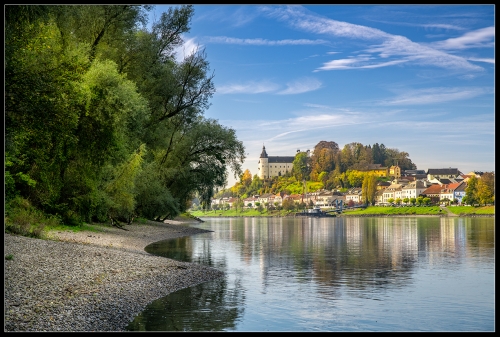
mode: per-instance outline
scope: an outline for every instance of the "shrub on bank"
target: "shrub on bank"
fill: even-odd
[[[5,217],[5,232],[15,234],[32,237],[41,238],[43,237],[44,229],[47,227],[55,227],[61,224],[61,222],[59,218],[55,216],[47,216],[41,211],[32,206],[28,199],[17,196],[6,204]]]

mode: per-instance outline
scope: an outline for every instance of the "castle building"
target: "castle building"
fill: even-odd
[[[291,172],[293,167],[294,156],[268,156],[265,149],[265,146],[263,146],[258,165],[259,174],[258,175],[260,179],[266,179],[278,176],[282,176],[289,172]]]

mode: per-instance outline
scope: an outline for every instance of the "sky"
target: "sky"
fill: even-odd
[[[204,117],[216,119],[222,125],[235,130],[237,138],[245,145],[246,159],[242,166],[243,171],[248,169],[252,175],[258,174],[258,161],[264,145],[269,156],[294,156],[297,151],[313,150],[319,141],[334,141],[342,148],[347,144],[355,142],[372,146],[376,143],[407,153],[418,169],[426,171],[430,168],[457,168],[464,173],[472,171],[495,171],[495,151],[494,77],[495,59],[495,5],[200,5],[195,5],[190,31],[183,36],[184,44],[177,52],[178,60],[197,49],[204,51],[214,77],[216,92],[210,100],[211,104]],[[171,6],[158,4],[150,14],[150,18],[158,17]],[[233,186],[236,180],[231,172],[227,187]]]

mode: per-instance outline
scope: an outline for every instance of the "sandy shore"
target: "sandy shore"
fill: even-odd
[[[151,243],[163,240],[206,232],[189,224],[172,221],[168,223],[150,222],[125,226],[127,231],[109,226],[96,226],[99,231],[55,231],[50,233],[48,240],[29,238],[5,233],[4,244],[4,331],[126,331],[126,326],[151,302],[172,292],[224,276],[221,271],[201,265],[177,261],[167,258],[150,255],[144,251],[144,247]]]
[[[206,232],[205,230],[189,226],[200,223],[196,221],[191,222],[171,220],[166,220],[164,223],[149,221],[145,223],[135,223],[132,225],[125,225],[125,230],[116,227],[101,225],[96,226],[96,232],[82,231],[78,232],[66,231],[54,231],[48,234],[48,239],[58,241],[73,242],[137,252],[135,253],[147,254],[143,249],[151,243],[163,240]]]

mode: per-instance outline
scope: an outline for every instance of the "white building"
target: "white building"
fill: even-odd
[[[259,159],[258,168],[259,172],[258,175],[260,179],[265,179],[274,177],[278,176],[282,176],[289,172],[291,172],[293,167],[294,156],[268,156],[265,149],[264,145]]]
[[[423,181],[418,180],[411,182],[402,188],[401,199],[408,198],[410,199],[419,197],[422,192],[427,188],[427,186]]]
[[[392,199],[396,200],[397,198],[401,198],[403,185],[401,184],[396,184],[394,183],[390,185],[390,186],[383,190],[382,197],[382,202],[384,203],[388,203],[388,200],[392,198]]]
[[[362,189],[360,188],[352,188],[346,192],[345,195],[346,205],[351,199],[354,203],[358,204],[362,202]]]

